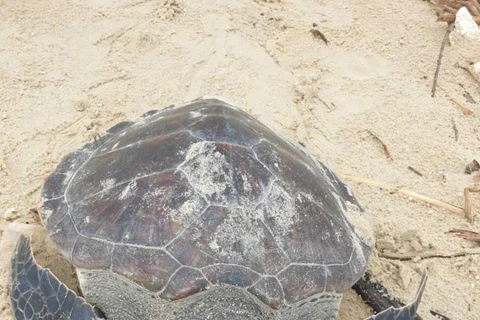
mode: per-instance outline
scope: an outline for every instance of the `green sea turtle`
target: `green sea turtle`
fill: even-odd
[[[205,319],[232,320],[249,319],[308,320],[335,319],[342,296],[364,273],[373,243],[362,209],[349,189],[324,165],[307,154],[304,148],[283,138],[246,113],[218,99],[201,98],[186,104],[149,112],[138,122],[123,122],[109,129],[104,136],[65,157],[46,181],[42,193],[41,220],[56,248],[75,266],[83,297],[78,297],[49,271],[38,266],[33,258],[28,239],[23,236],[18,243],[12,261],[11,299],[16,320],[61,319],[158,320]],[[413,320],[425,283],[425,278],[413,303],[401,309],[389,309],[369,319]]]

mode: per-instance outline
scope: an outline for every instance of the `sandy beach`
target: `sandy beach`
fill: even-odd
[[[45,178],[67,154],[96,138],[118,122],[138,119],[143,113],[206,95],[226,98],[290,139],[303,143],[310,153],[327,165],[349,185],[366,211],[377,241],[368,269],[374,279],[387,287],[392,295],[408,303],[414,297],[424,269],[430,275],[418,314],[425,320],[440,319],[431,314],[431,310],[452,319],[480,320],[480,244],[458,238],[447,231],[457,228],[480,232],[480,194],[472,194],[474,223],[470,224],[463,215],[430,205],[396,191],[401,188],[460,208],[464,207],[464,187],[479,187],[480,175],[465,174],[465,168],[473,159],[480,160],[480,83],[461,67],[480,60],[480,42],[473,42],[453,32],[445,49],[435,98],[431,97],[432,83],[441,44],[447,29],[446,22],[439,22],[427,1],[415,0],[384,1],[280,0],[191,1],[187,0],[135,1],[130,0],[42,1],[31,2],[3,0],[0,8],[0,319],[13,320],[8,289],[10,257],[19,232],[32,235],[34,252],[39,262],[76,290],[74,271],[49,243],[38,219],[40,192]],[[344,298],[339,320],[363,319],[373,313],[352,289]],[[394,189],[378,188],[364,181],[392,184]]]

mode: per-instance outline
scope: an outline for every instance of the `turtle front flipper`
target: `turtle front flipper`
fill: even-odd
[[[10,296],[14,314],[16,320],[39,320],[48,319],[71,320],[97,320],[102,319],[97,316],[93,307],[58,280],[49,270],[41,267],[37,264],[33,256],[29,239],[22,235],[18,241],[16,247],[12,261],[11,286]]]
[[[423,294],[425,288],[427,277],[426,273],[424,273],[420,284],[413,302],[400,308],[390,307],[372,316],[363,320],[415,320],[416,318],[415,316]]]

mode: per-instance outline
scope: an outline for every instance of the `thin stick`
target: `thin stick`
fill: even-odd
[[[377,136],[372,132],[369,130],[366,131],[376,140],[380,143],[382,147],[387,158],[387,159],[392,160],[394,160],[393,159],[389,150],[386,144]]]
[[[435,316],[439,318],[441,319],[439,320],[451,320],[451,319],[435,311],[431,310],[430,309],[430,313]]]
[[[471,0],[471,2],[476,9],[477,9],[478,15],[480,15],[480,3],[476,0]]]
[[[445,12],[455,15],[458,11],[457,9],[448,7],[448,6],[430,2],[431,5],[434,10],[437,14],[437,18],[438,18],[443,15],[446,14]]]
[[[463,256],[472,255],[480,255],[480,248],[466,248],[461,250],[452,252],[440,252],[436,250],[423,251],[419,252],[394,253],[378,253],[379,257],[396,260],[405,260],[433,258],[447,258]]]
[[[480,2],[477,1],[479,0],[471,0],[471,1],[476,7],[479,11],[480,13]]]
[[[441,45],[440,52],[437,61],[437,67],[435,72],[431,96],[435,98],[435,94],[437,85],[438,77],[440,69],[443,53],[445,46],[450,34],[455,26],[453,22],[449,22],[448,27]]]
[[[479,13],[476,6],[474,5],[473,1],[471,2],[466,2],[465,5],[467,8],[469,12],[472,16],[478,16],[479,14]],[[476,3],[476,0],[475,1]]]
[[[476,188],[468,187],[464,189],[465,207],[465,215],[467,219],[470,223],[473,223],[472,202],[471,199],[471,193],[480,193],[480,188]]]
[[[436,200],[402,188],[399,186],[391,184],[379,182],[372,180],[356,177],[344,174],[336,174],[341,178],[355,182],[367,184],[367,185],[387,190],[391,192],[395,192],[414,199],[425,202],[433,206],[445,209],[453,213],[460,215],[465,216],[465,210],[461,208]]]
[[[455,123],[454,119],[451,120],[452,122],[454,133],[455,140],[457,143],[458,139],[459,133]]]
[[[465,115],[472,115],[473,113],[473,111],[465,107],[460,103],[458,101],[451,97],[447,94],[446,96],[448,100],[452,102],[455,107],[461,111]]]
[[[423,174],[414,168],[410,166],[407,167],[407,168],[419,176],[423,177]]]
[[[474,241],[480,243],[480,233],[468,230],[458,229],[453,229],[448,231],[451,233],[453,233],[457,236],[462,238],[466,240]]]

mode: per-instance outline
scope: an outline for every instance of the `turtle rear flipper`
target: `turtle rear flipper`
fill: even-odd
[[[426,273],[424,273],[416,295],[414,301],[411,303],[402,307],[397,308],[393,307],[390,307],[372,316],[363,320],[415,320],[416,318],[415,316],[423,294],[425,288],[427,277]]]
[[[15,320],[37,320],[48,319],[71,320],[97,320],[102,319],[97,316],[93,307],[58,280],[49,270],[41,267],[37,264],[33,256],[29,239],[22,235],[18,241],[16,247],[12,261],[11,288],[10,294]]]

